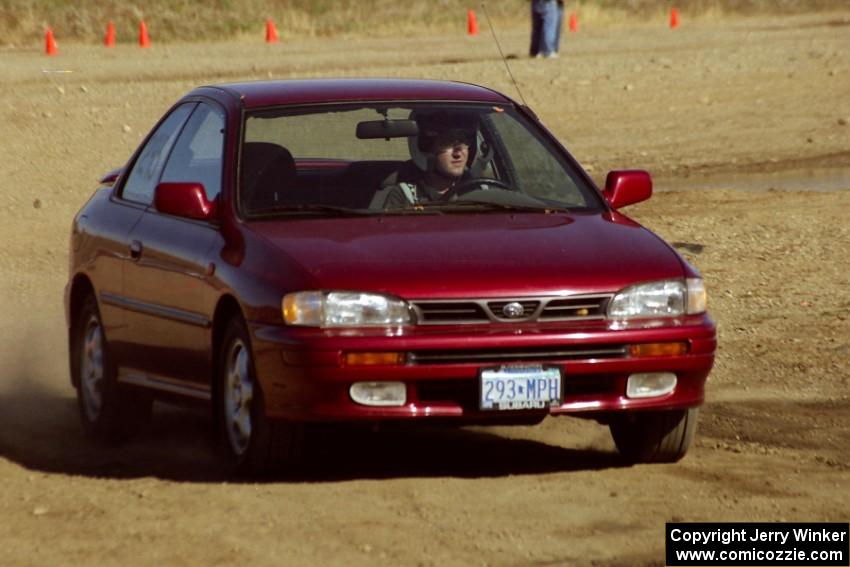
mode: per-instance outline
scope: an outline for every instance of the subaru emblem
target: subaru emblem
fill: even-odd
[[[502,314],[507,318],[511,318],[511,319],[523,317],[525,314],[525,310],[522,304],[515,302],[511,302],[502,307]]]

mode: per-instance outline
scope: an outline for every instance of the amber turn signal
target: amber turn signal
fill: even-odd
[[[629,346],[629,352],[632,357],[647,357],[670,356],[676,356],[686,354],[688,350],[688,342],[665,342],[663,343],[656,343],[634,344]]]
[[[397,352],[350,352],[342,354],[342,360],[343,364],[348,366],[363,365],[403,365],[406,361],[406,357],[405,353]]]

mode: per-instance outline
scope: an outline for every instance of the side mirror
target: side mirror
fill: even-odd
[[[156,209],[161,212],[180,217],[199,220],[211,220],[217,217],[217,210],[216,201],[208,201],[202,183],[184,182],[171,183],[165,182],[159,184],[155,189],[154,204]]]
[[[652,194],[652,181],[649,173],[642,170],[615,170],[608,173],[603,194],[614,210],[649,199]]]

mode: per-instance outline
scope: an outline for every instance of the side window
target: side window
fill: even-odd
[[[122,190],[121,198],[140,203],[149,204],[153,202],[154,191],[166,159],[182,126],[196,105],[196,103],[182,105],[174,110],[157,129],[150,138],[136,161]]]
[[[208,200],[214,199],[221,192],[222,161],[225,121],[223,112],[208,104],[200,103],[186,124],[175,144],[161,179],[162,182],[198,182],[203,184]]]

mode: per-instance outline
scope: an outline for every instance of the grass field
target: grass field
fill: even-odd
[[[236,38],[246,35],[261,35],[266,18],[273,19],[282,37],[337,36],[360,36],[385,37],[438,32],[465,31],[467,10],[474,9],[483,25],[484,4],[494,23],[503,29],[528,25],[528,0],[424,0],[403,2],[388,0],[147,0],[136,2],[117,0],[0,0],[0,45],[8,47],[32,44],[42,40],[45,28],[50,25],[59,39],[96,43],[102,39],[108,20],[115,23],[119,43],[136,41],[140,19],[145,19],[153,41],[186,41]],[[784,13],[836,9],[847,6],[847,0],[661,0],[581,0],[566,3],[566,10],[578,13],[582,25],[603,26],[614,25],[632,18],[665,18],[672,6],[676,6],[685,18],[698,19],[717,17],[729,13]]]

